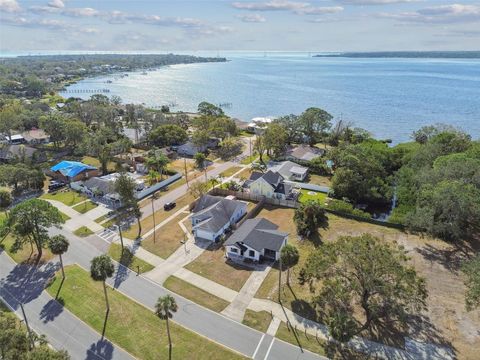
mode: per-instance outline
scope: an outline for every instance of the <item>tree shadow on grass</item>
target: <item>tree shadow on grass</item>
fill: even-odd
[[[99,359],[108,360],[113,359],[114,346],[108,341],[103,339],[91,344],[91,345],[87,352],[85,360],[101,360]]]
[[[40,313],[40,319],[45,323],[47,323],[54,320],[63,312],[64,306],[64,301],[61,297],[57,300],[51,299],[45,304]]]
[[[428,261],[438,263],[448,270],[455,272],[459,270],[463,262],[471,258],[475,251],[471,247],[459,246],[455,246],[449,247],[444,249],[435,247],[430,244],[426,244],[420,247],[415,250],[421,255]]]

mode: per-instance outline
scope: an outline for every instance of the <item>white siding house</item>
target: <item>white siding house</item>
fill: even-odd
[[[235,231],[225,243],[226,255],[228,259],[242,261],[247,259],[252,261],[269,260],[278,260],[280,256],[280,251],[287,242],[288,234],[278,231],[278,226],[266,219],[261,218],[247,220]]]
[[[233,225],[239,221],[247,212],[247,204],[241,201],[228,199],[220,197],[208,195],[203,195],[198,201],[193,211],[192,219],[192,230],[194,237],[214,241],[218,241],[221,236]]]

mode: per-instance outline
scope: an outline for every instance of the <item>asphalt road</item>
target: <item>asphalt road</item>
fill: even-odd
[[[57,302],[43,290],[46,280],[57,270],[55,266],[48,265],[37,270],[16,264],[4,253],[0,253],[0,298],[23,320],[23,316],[19,304],[19,300],[25,303],[24,307],[28,323],[37,334],[44,334],[52,346],[58,349],[63,349],[67,350],[72,359],[104,360],[113,359],[134,359],[131,355],[106,340],[102,340],[101,335],[77,318]]]
[[[158,297],[169,294],[175,297],[179,308],[173,319],[177,323],[209,339],[244,355],[252,359],[255,353],[255,359],[322,359],[322,357],[306,352],[302,353],[298,347],[279,341],[274,341],[269,353],[261,357],[256,347],[262,347],[266,336],[262,333],[210,310],[200,306],[168,290],[146,278],[124,267],[120,266],[113,277],[109,281],[110,285],[136,301],[153,310]],[[75,263],[89,270],[91,259],[105,251],[105,242],[95,235],[85,239],[79,238],[65,230],[53,229],[52,233],[61,233],[69,237],[71,245],[64,257],[66,263]]]

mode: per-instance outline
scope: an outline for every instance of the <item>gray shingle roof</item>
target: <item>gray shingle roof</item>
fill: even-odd
[[[231,217],[240,206],[247,206],[243,203],[235,200],[226,199],[222,197],[209,195],[208,194],[201,197],[192,211],[194,213],[193,217],[203,219],[200,223],[196,224],[194,228],[198,228],[216,233],[228,223]]]
[[[235,231],[225,243],[225,245],[233,245],[238,246],[242,244],[242,243],[260,252],[264,249],[267,249],[275,251],[279,251],[283,244],[285,238],[289,234],[277,231],[278,227],[277,225],[264,218],[256,218],[247,220]]]

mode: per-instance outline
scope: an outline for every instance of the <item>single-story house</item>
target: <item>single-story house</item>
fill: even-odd
[[[64,160],[58,163],[49,169],[57,176],[63,180],[72,182],[77,181],[84,180],[89,178],[98,176],[99,172],[97,168],[92,166],[81,163],[82,162]]]
[[[276,172],[270,170],[265,173],[255,172],[251,173],[250,179],[245,182],[244,187],[248,188],[251,194],[259,196],[264,196],[268,198],[281,199],[285,200],[290,199],[293,195],[293,186],[285,182],[285,178],[280,174]]]
[[[7,135],[4,136],[5,142],[8,144],[14,145],[23,144],[26,142],[25,138],[20,134],[13,134],[15,135],[11,135],[10,137]]]
[[[29,146],[21,144],[7,145],[5,144],[0,147],[0,161],[6,163],[16,161],[22,161],[28,160],[34,163],[38,163],[46,161],[47,159],[45,152],[39,150]]]
[[[249,132],[261,135],[265,130],[267,127],[274,119],[269,117],[256,117],[251,119],[251,122],[247,124],[246,130]]]
[[[315,147],[303,144],[298,146],[290,148],[287,152],[286,159],[294,161],[310,161],[315,158],[321,156],[325,155],[325,150]]]
[[[115,183],[118,178],[120,174],[118,173],[114,173],[98,177],[94,177],[86,179],[83,181],[77,181],[72,183],[71,186],[74,189],[82,192],[90,196],[99,197],[103,197],[107,200],[114,202],[119,202],[119,195],[115,191]],[[142,191],[145,187],[144,180],[139,176],[135,174],[130,173],[126,173],[131,179],[135,181],[136,185],[135,191],[138,192]]]
[[[206,146],[198,147],[193,144],[194,143],[190,141],[186,143],[177,147],[176,150],[178,155],[183,156],[193,157],[196,153],[200,152],[204,152],[208,149],[207,148]]]
[[[308,172],[308,168],[297,164],[293,162],[289,161],[283,161],[285,162],[276,163],[269,169],[282,175],[285,179],[293,181],[304,181],[307,176]]]
[[[202,196],[197,202],[195,206],[192,210],[193,214],[191,218],[192,224],[192,231],[195,237],[213,241],[217,241],[230,227],[238,222],[247,212],[247,204],[244,202],[232,199],[209,195],[208,194]]]
[[[40,129],[31,129],[33,130],[26,131],[22,134],[27,143],[32,144],[48,144],[50,141],[50,135],[46,134],[44,130]]]
[[[278,226],[265,218],[247,219],[225,242],[226,254],[227,258],[234,260],[243,260],[248,259],[258,261],[265,259],[268,260],[278,260],[280,256],[280,250],[287,244],[288,233],[278,231]]]

